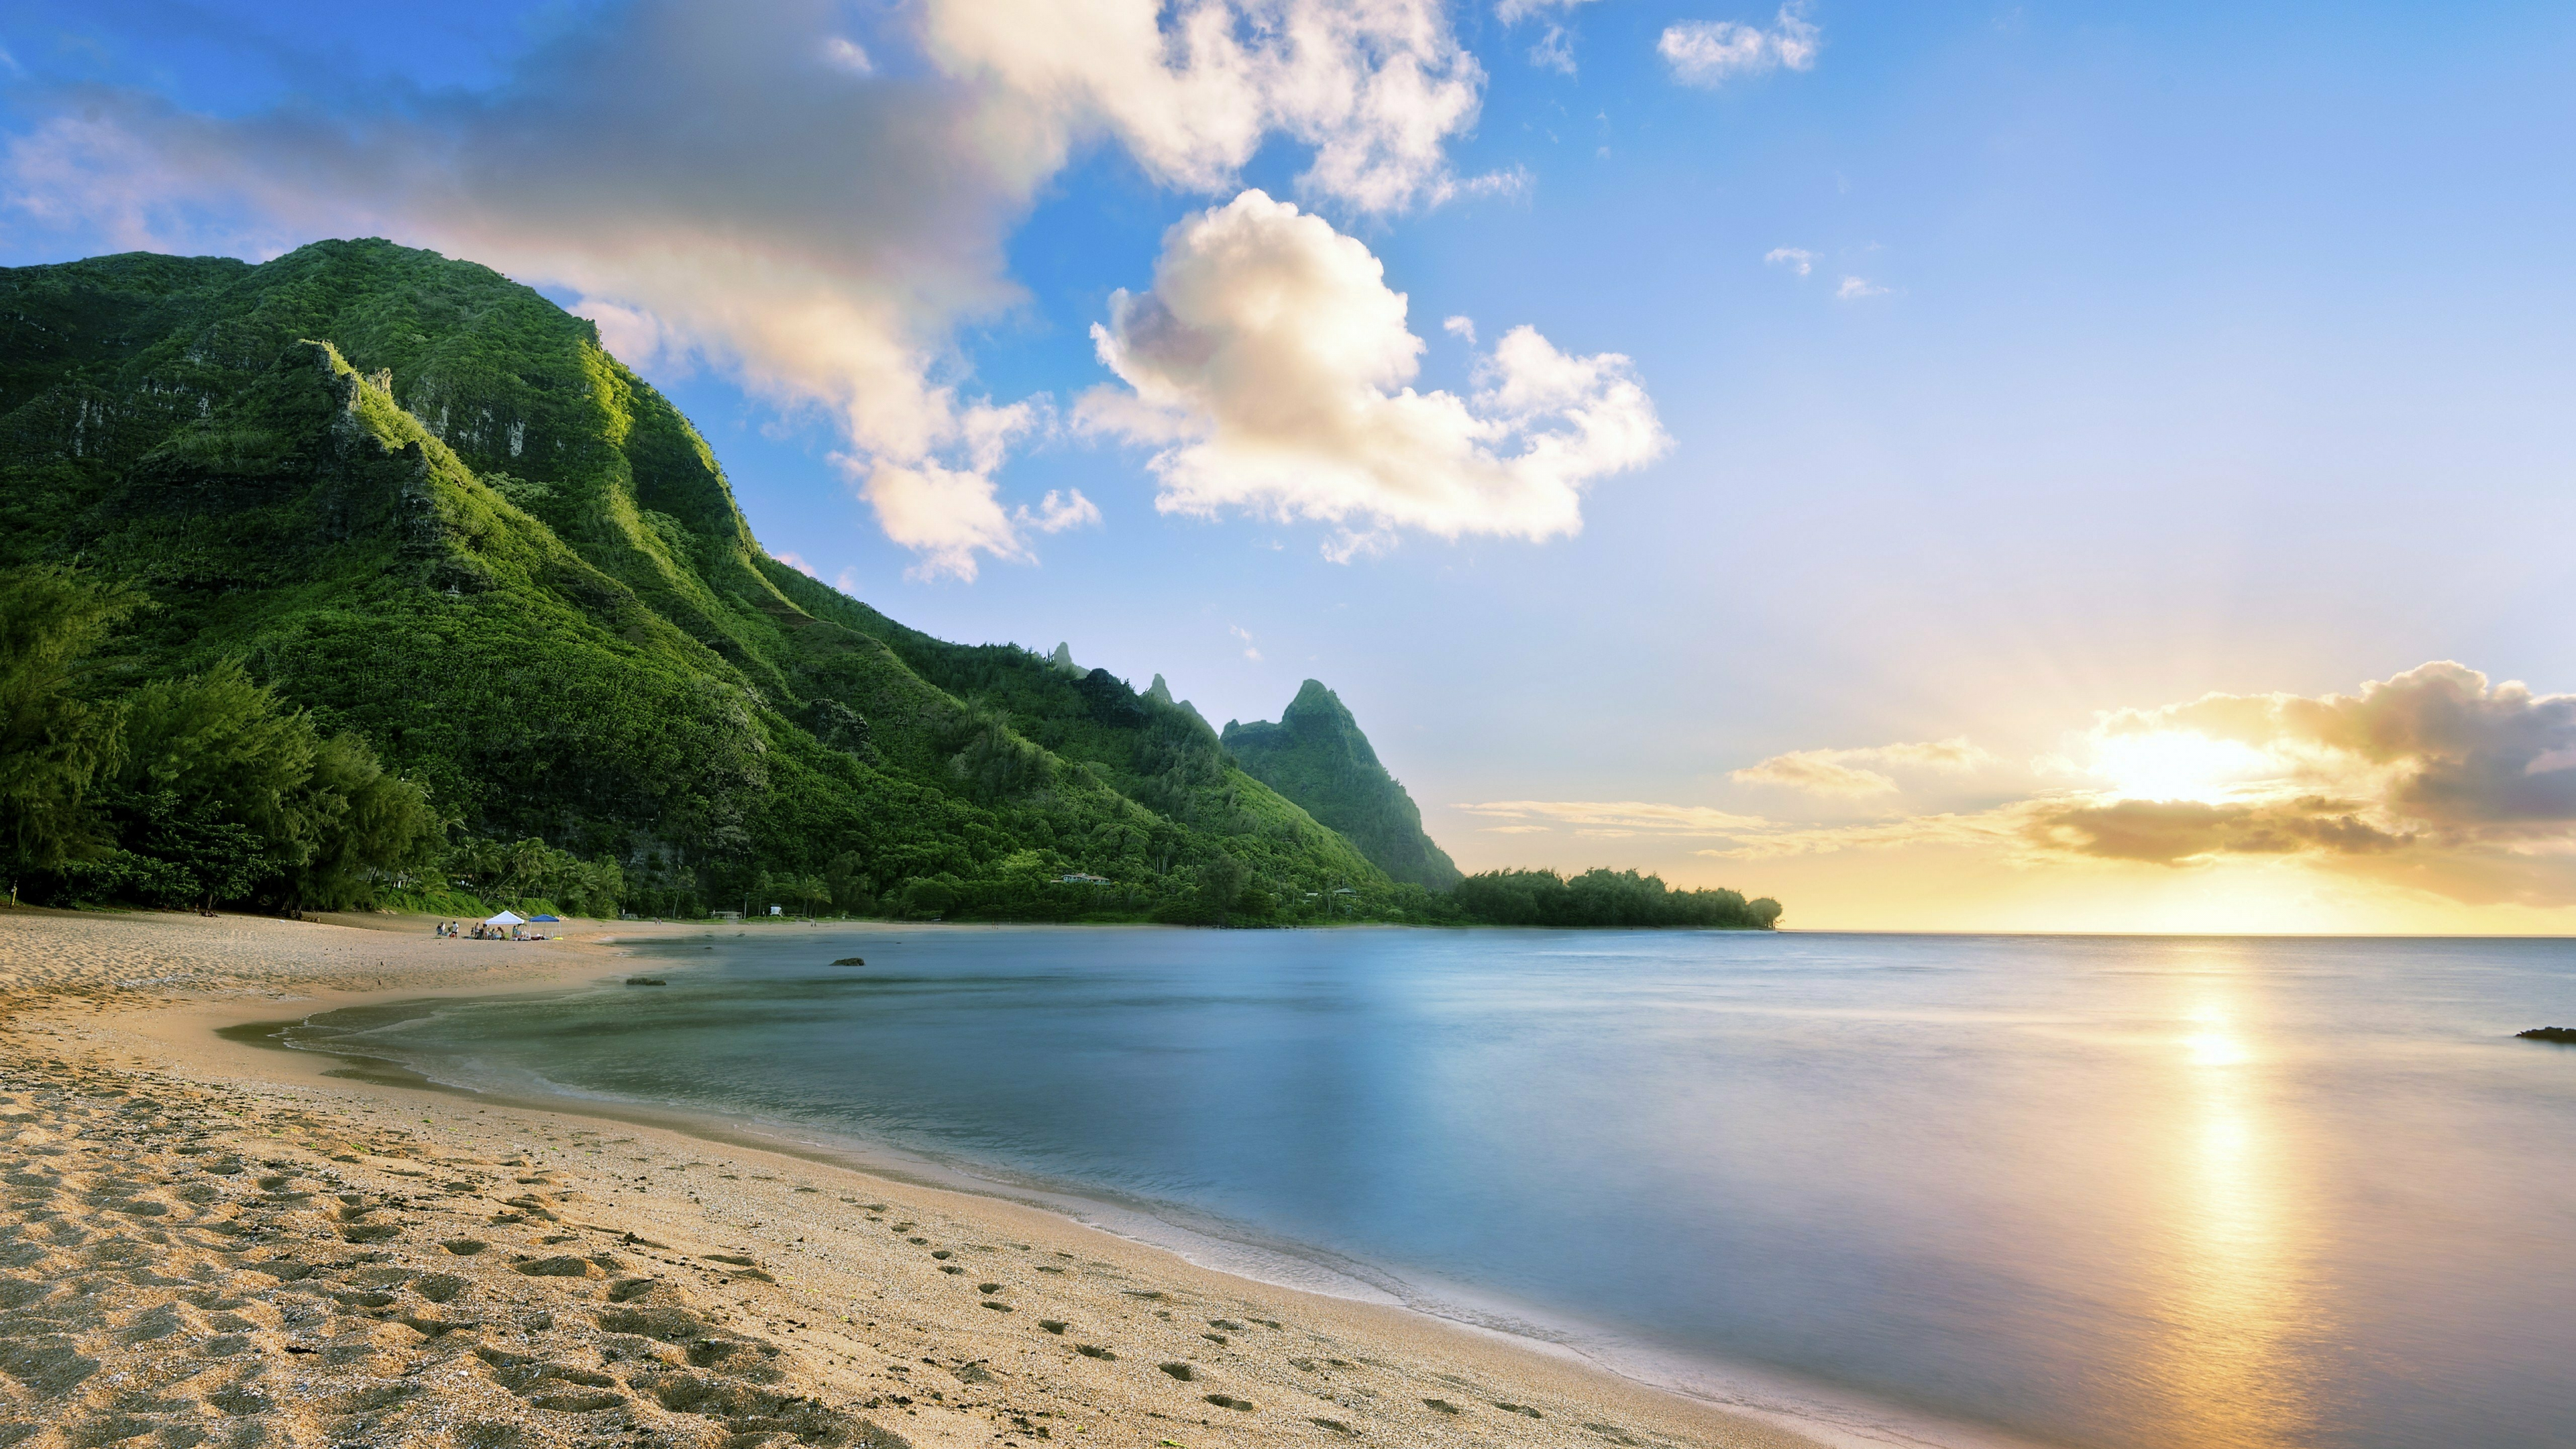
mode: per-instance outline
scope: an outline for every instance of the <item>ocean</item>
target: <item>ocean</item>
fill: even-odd
[[[2576,1049],[2513,1039],[2522,1027],[2576,1023],[2576,942],[1399,930],[761,927],[634,946],[629,968],[668,981],[333,1013],[293,1033],[302,1044],[390,1060],[454,1086],[663,1109],[906,1174],[1025,1197],[1253,1276],[1412,1306],[1566,1344],[1642,1377],[1836,1426],[1863,1441],[2171,1448],[2541,1449],[2576,1437]]]

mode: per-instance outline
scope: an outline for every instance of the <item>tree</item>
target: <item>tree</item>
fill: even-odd
[[[333,910],[362,902],[382,874],[430,865],[445,837],[445,827],[422,786],[385,769],[359,737],[346,731],[321,742],[303,790],[305,814],[316,825],[311,856],[289,872],[297,903]]]
[[[23,871],[57,871],[70,862],[102,858],[113,844],[92,790],[98,775],[114,761],[118,738],[118,709],[82,695],[84,664],[114,626],[141,605],[139,596],[121,587],[99,585],[75,569],[57,566],[35,566],[0,572],[0,813],[14,901]]]

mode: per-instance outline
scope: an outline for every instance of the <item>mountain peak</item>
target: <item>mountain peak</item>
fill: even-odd
[[[1368,858],[1395,879],[1443,891],[1462,879],[1452,860],[1423,832],[1419,807],[1382,764],[1354,716],[1333,691],[1317,680],[1307,679],[1277,722],[1229,723],[1221,739],[1245,770],[1350,839]]]

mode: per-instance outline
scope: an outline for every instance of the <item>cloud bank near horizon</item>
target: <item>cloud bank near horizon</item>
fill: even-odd
[[[87,86],[39,97],[51,114],[0,156],[0,204],[26,221],[127,248],[273,255],[317,236],[376,234],[485,262],[519,279],[570,290],[624,361],[720,367],[784,410],[827,418],[845,444],[837,460],[890,538],[919,554],[921,573],[973,578],[981,559],[1027,559],[1030,535],[1099,518],[1088,499],[1007,506],[995,475],[1013,446],[1048,425],[1042,401],[997,401],[973,392],[952,329],[1017,302],[1003,248],[1040,189],[1085,145],[1116,145],[1158,184],[1197,192],[1220,188],[1274,135],[1309,148],[1302,193],[1358,215],[1388,215],[1486,185],[1451,173],[1446,147],[1475,120],[1484,76],[1434,0],[1192,0],[1169,11],[1150,0],[927,0],[884,35],[845,34],[842,7],[814,0],[724,9],[642,0],[533,49],[492,89],[399,94],[338,112],[298,103],[236,117],[189,112],[148,91]]]
[[[1579,835],[1651,833],[1712,838],[1698,856],[1743,861],[1854,850],[1923,848],[1979,851],[2018,868],[2083,864],[2205,870],[2244,860],[2292,861],[2465,904],[2576,905],[2576,694],[2542,694],[2449,661],[2434,661],[2344,694],[2213,694],[2179,704],[2107,711],[2078,736],[2073,756],[2032,761],[2033,777],[2075,778],[2075,785],[2044,784],[1982,808],[1819,825],[1782,822],[1707,807],[1648,803],[1505,801],[1454,807],[1529,835],[1571,824]],[[1848,798],[1889,793],[1902,787],[1870,763],[1955,773],[2001,766],[1997,757],[1962,740],[1786,753],[1732,773],[1735,780]]]

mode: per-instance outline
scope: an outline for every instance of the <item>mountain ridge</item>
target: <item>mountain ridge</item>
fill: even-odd
[[[710,448],[675,407],[600,348],[595,327],[487,268],[373,240],[313,243],[267,263],[135,253],[0,274],[0,563],[70,562],[141,591],[151,608],[108,647],[105,677],[132,680],[244,659],[259,680],[330,728],[358,731],[473,838],[536,837],[622,866],[629,904],[667,914],[794,889],[844,909],[1058,918],[1108,913],[1181,920],[1293,918],[1299,902],[1345,887],[1385,913],[1414,901],[1344,839],[1234,765],[1203,721],[1096,670],[1066,679],[1026,649],[937,642],[770,559],[752,537]]]

